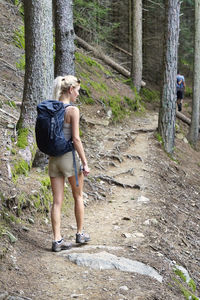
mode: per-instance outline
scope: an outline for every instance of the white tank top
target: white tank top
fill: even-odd
[[[63,128],[64,135],[66,140],[67,140],[71,139],[72,135],[71,124],[67,123],[64,123]]]

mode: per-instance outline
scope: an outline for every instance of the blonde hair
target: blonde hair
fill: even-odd
[[[55,78],[53,86],[53,98],[58,101],[63,93],[68,91],[70,87],[75,87],[80,85],[80,80],[75,77],[76,76],[70,75],[66,75],[68,76],[59,76]]]

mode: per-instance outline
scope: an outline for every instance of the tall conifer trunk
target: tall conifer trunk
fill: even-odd
[[[133,83],[139,93],[141,87],[142,75],[142,0],[132,0],[133,16],[133,28],[132,32],[133,36],[132,41],[133,44],[132,49],[132,55],[131,74],[131,78],[132,76]]]
[[[65,75],[74,75],[75,71],[74,62],[74,53],[75,49],[74,44],[75,34],[73,24],[73,11],[72,0],[53,0],[54,11],[55,15],[55,42],[56,46],[55,67],[55,77]]]
[[[200,0],[195,0],[195,30],[194,61],[194,69],[193,90],[192,112],[192,114],[191,123],[188,137],[189,141],[195,146],[197,142],[199,134],[199,125],[200,115],[199,117],[200,111]]]
[[[165,32],[164,56],[163,71],[163,80],[160,105],[158,129],[161,136],[163,140],[165,150],[169,153],[173,153],[175,133],[176,101],[176,86],[177,64],[177,57],[179,34],[179,26],[180,4],[180,0],[165,0],[166,17]]]
[[[52,19],[52,3],[48,0],[26,0],[24,3],[25,41],[25,53],[26,61],[24,83],[24,87],[23,98],[20,117],[18,124],[19,133],[24,129],[28,130],[27,134],[28,144],[26,149],[21,149],[20,152],[25,160],[26,160],[30,163],[33,159],[35,146],[34,134],[34,130],[37,112],[36,107],[38,103],[52,97],[53,71],[53,39],[52,26],[53,28]]]

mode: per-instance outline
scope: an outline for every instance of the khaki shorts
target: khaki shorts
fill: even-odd
[[[68,152],[61,156],[55,157],[49,157],[49,176],[52,177],[58,177],[62,176],[67,177],[67,178],[75,175],[75,170],[73,164],[73,156],[72,152]],[[76,161],[76,165],[78,174],[82,172],[82,166],[79,158],[78,157],[77,153],[75,152]]]

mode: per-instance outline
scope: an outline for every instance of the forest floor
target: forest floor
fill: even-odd
[[[162,145],[155,136],[158,120],[158,112],[152,106],[143,113],[135,114],[118,124],[111,124],[105,114],[99,113],[102,107],[95,105],[81,105],[83,140],[92,173],[85,182],[85,230],[91,235],[91,242],[86,245],[78,246],[74,243],[76,228],[72,203],[62,213],[62,235],[73,242],[72,249],[58,253],[51,252],[52,233],[49,215],[45,218],[24,212],[24,218],[22,223],[11,222],[9,230],[17,240],[12,244],[7,236],[1,235],[0,260],[0,299],[61,299],[66,300],[75,298],[80,299],[118,300],[122,299],[135,300],[165,300],[198,299],[200,295],[200,258],[199,254],[200,240],[200,219],[199,215],[200,201],[200,144],[196,151],[187,143],[188,126],[177,120],[177,126],[174,155],[170,158],[163,150]],[[19,21],[12,6],[7,6],[3,0],[0,4],[3,11],[1,22],[3,39],[1,45],[5,57],[1,57],[2,69],[1,96],[0,128],[1,166],[1,194],[12,200],[19,191],[19,187],[24,191],[33,191],[38,188],[37,179],[41,170],[33,167],[28,177],[23,176],[19,180],[19,185],[14,186],[10,177],[9,164],[11,154],[9,148],[14,131],[9,125],[17,122],[20,110],[9,105],[12,99],[20,101],[23,90],[23,75],[14,68],[16,58],[20,57],[20,51],[13,56],[14,47],[10,41],[12,26]],[[98,259],[105,256],[111,254],[119,261],[123,258],[128,259],[130,266],[133,261],[141,262],[147,267],[152,267],[162,279],[162,281],[148,275],[141,274],[141,267],[134,271],[126,271],[115,269],[105,269],[108,264]],[[93,258],[91,266],[78,265],[70,260],[76,252],[82,259],[81,264],[85,264],[90,253]],[[186,104],[183,108],[183,113],[189,117],[191,109],[191,99],[185,99]],[[176,275],[174,271],[176,265],[183,267],[183,271]],[[120,91],[124,89],[124,84],[117,82]],[[189,276],[190,286],[183,280]],[[195,292],[192,286],[193,281],[197,287]]]

